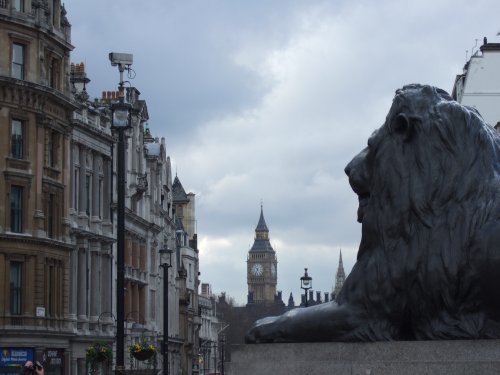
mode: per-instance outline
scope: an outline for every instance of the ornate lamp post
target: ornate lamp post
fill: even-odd
[[[307,268],[305,268],[305,271],[304,276],[303,276],[300,278],[301,282],[301,287],[305,292],[305,307],[308,307],[308,295],[307,297],[308,290],[312,288],[312,279],[309,275],[308,277]]]
[[[124,357],[124,257],[125,234],[125,131],[130,125],[130,120],[129,116],[131,105],[124,102],[123,73],[125,69],[129,69],[133,59],[132,54],[116,53],[110,53],[109,56],[112,66],[118,66],[120,74],[119,91],[119,102],[111,104],[112,116],[112,129],[118,133],[117,162],[117,289],[116,293],[117,303],[116,311],[117,315],[116,361],[115,374],[125,374]]]
[[[172,256],[173,250],[166,248],[160,250],[161,264],[164,273],[163,280],[164,283],[163,288],[163,296],[164,300],[163,313],[163,325],[164,329],[163,334],[163,345],[162,349],[163,359],[163,375],[169,375],[169,364],[168,341],[169,334],[168,331],[168,316],[169,310],[168,293],[169,287],[168,274],[168,270],[172,265]]]

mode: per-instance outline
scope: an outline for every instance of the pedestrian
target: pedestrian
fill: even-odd
[[[32,361],[28,360],[25,364],[23,368],[23,374],[26,375],[44,375],[44,369],[40,362],[36,361],[33,363]]]

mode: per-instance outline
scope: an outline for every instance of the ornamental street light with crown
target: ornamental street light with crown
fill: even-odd
[[[172,265],[172,256],[173,250],[166,248],[164,248],[159,251],[161,259],[161,267],[163,267],[164,276],[163,277],[163,293],[164,302],[163,311],[163,344],[162,348],[163,362],[163,375],[169,375],[169,361],[168,342],[169,338],[168,325],[168,310],[169,306],[168,295],[169,284],[168,275],[168,270]]]
[[[304,276],[303,276],[300,278],[301,282],[301,287],[305,292],[305,307],[308,307],[308,301],[307,296],[308,290],[312,288],[312,279],[309,275],[308,277],[307,268],[305,268],[305,271]]]

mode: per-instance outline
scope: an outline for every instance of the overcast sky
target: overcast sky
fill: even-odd
[[[214,293],[225,292],[241,304],[246,303],[246,256],[253,242],[262,202],[272,244],[278,256],[278,290],[282,290],[285,302],[292,291],[296,302],[300,302],[300,277],[307,266],[313,279],[313,289],[323,292],[332,291],[341,248],[347,273],[355,262],[361,227],[356,221],[357,198],[350,188],[343,170],[352,157],[364,147],[370,134],[383,123],[395,90],[410,82],[432,84],[451,92],[455,76],[461,72],[467,56],[476,51],[486,36],[490,42],[500,42],[500,3],[496,0],[396,1],[244,0],[149,0],[140,2],[131,0],[67,0],[65,4],[72,30],[72,63],[84,62],[91,82],[88,86],[90,97],[99,97],[102,91],[116,89],[119,73],[108,61],[109,51],[133,53],[136,76],[130,83],[138,88],[148,107],[150,128],[154,136],[165,137],[172,164],[186,190],[196,193],[196,212],[200,254],[201,282],[211,283]]]

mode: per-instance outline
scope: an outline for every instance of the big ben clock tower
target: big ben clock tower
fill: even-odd
[[[276,293],[277,279],[277,259],[276,254],[271,245],[269,239],[269,231],[264,218],[262,204],[259,221],[255,230],[255,239],[252,247],[249,251],[247,261],[247,278],[249,301],[258,304],[263,304],[274,303]]]

